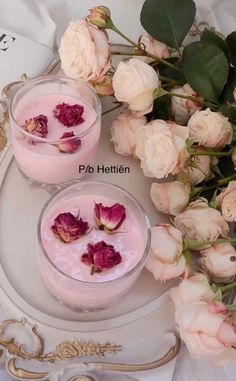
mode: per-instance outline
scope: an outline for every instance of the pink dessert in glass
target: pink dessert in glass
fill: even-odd
[[[59,300],[70,307],[85,310],[95,310],[105,308],[125,294],[133,284],[142,270],[149,246],[150,236],[149,222],[142,208],[132,196],[122,189],[113,185],[101,182],[83,182],[68,187],[57,194],[46,204],[40,218],[38,230],[40,249],[38,258],[40,271],[45,284],[51,293]],[[96,256],[89,257],[90,251]],[[100,216],[98,208],[102,211]]]
[[[82,81],[77,81],[64,77],[50,76],[35,79],[27,82],[17,90],[11,101],[10,110],[10,120],[14,155],[21,173],[30,181],[37,184],[62,184],[83,176],[79,172],[79,165],[90,165],[94,162],[100,134],[101,124],[101,107],[100,102],[91,86]],[[38,121],[39,128],[35,128]]]

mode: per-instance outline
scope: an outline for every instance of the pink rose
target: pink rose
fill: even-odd
[[[117,68],[113,78],[113,82],[114,94],[118,101],[123,102],[128,106],[129,110],[136,112],[138,116],[147,114],[152,111],[154,99],[154,91],[158,88],[159,84],[159,78],[157,72],[149,65],[137,59],[134,58],[127,61],[120,62]]]
[[[190,197],[190,185],[179,181],[171,181],[173,182],[159,183],[153,183],[151,186],[151,193],[150,191],[151,198],[157,210],[163,213],[170,214],[175,216],[182,212],[188,206]]]
[[[94,212],[95,221],[100,230],[104,230],[108,233],[112,232],[118,229],[122,224],[126,218],[126,210],[124,206],[118,203],[115,204],[109,207],[110,206],[105,206],[101,203],[95,203]]]
[[[217,244],[206,249],[201,251],[202,258],[200,260],[201,265],[202,265],[204,270],[208,272],[213,281],[217,283],[226,283],[231,282],[235,278],[236,272],[236,253],[234,248],[229,242],[224,244]]]
[[[81,218],[75,217],[72,213],[68,212],[66,213],[62,213],[60,214],[55,218],[53,226],[51,228],[54,234],[62,241],[66,243],[69,243],[81,237],[88,232],[88,223]]]
[[[113,245],[109,245],[103,241],[101,241],[94,244],[89,243],[87,246],[87,252],[81,256],[81,261],[87,265],[91,267],[92,274],[95,272],[101,272],[101,271],[110,269],[119,264],[122,260],[120,253],[116,251]]]
[[[228,119],[223,114],[211,111],[210,108],[202,111],[197,111],[193,114],[188,123],[190,139],[192,139],[202,146],[208,148],[222,148],[231,143],[232,142],[233,132],[231,124]]]
[[[173,97],[175,96],[171,97],[171,110],[175,120],[178,124],[182,125],[186,125],[189,120],[189,118],[193,115],[195,111],[200,110],[201,110],[202,106],[198,103],[191,100],[185,99],[178,97]],[[176,87],[172,89],[172,92],[175,93],[186,96],[192,96],[196,97],[197,94],[193,91],[189,84],[185,84],[184,86],[180,87]]]
[[[188,167],[188,173],[191,184],[196,185],[202,182],[207,179],[211,176],[211,160],[210,156],[206,156],[202,155],[203,156],[195,156],[195,158],[194,162],[195,166],[193,165]]]
[[[222,213],[227,222],[231,222],[236,221],[236,181],[231,181],[228,185],[226,189],[217,196],[216,199],[219,203],[221,208]]]
[[[188,208],[182,213],[175,217],[174,221],[176,226],[182,233],[184,237],[188,240],[192,240],[201,242],[204,241],[212,241],[218,239],[219,236],[225,236],[229,233],[229,228],[227,223],[219,211],[215,209],[208,206],[207,200],[203,199],[199,199],[189,204]]]
[[[81,145],[81,140],[78,138],[76,138],[73,132],[73,131],[69,132],[65,132],[61,137],[62,140],[58,145],[59,150],[64,153],[74,153]],[[72,137],[75,137],[75,139],[69,139],[69,140],[67,139]],[[66,139],[66,141],[63,140]]]
[[[181,307],[176,310],[175,318],[181,338],[185,343],[192,357],[199,359],[204,358],[208,358],[213,366],[224,366],[236,360],[236,329],[235,331],[236,324],[235,319],[229,315],[229,312],[224,308],[219,308],[218,304],[208,304],[205,302],[195,302],[197,303],[188,304]]]
[[[120,113],[116,119],[113,123],[111,129],[111,141],[113,142],[115,150],[118,154],[125,156],[132,155],[134,154],[137,141],[138,131],[146,125],[147,121],[145,116],[137,117],[131,114],[124,113]]]
[[[152,232],[151,247],[149,254],[147,258],[146,265],[147,270],[151,272],[156,280],[166,281],[167,280],[178,277],[184,274],[187,269],[186,260],[182,254],[183,248],[183,244],[182,235],[180,231],[175,228],[171,225],[159,225],[152,228]]]
[[[59,122],[67,127],[77,126],[83,123],[84,121],[83,117],[82,116],[84,112],[84,107],[78,104],[71,105],[64,103],[62,103],[57,105],[53,111],[54,116]]]
[[[135,154],[141,161],[141,166],[144,172],[145,176],[154,177],[161,179],[166,177],[170,174],[174,175],[179,172],[184,171],[189,157],[186,147],[186,141],[188,137],[188,129],[185,127],[176,125],[175,123],[167,122],[163,120],[154,120],[147,124],[143,129],[138,132],[136,149],[135,150]]]
[[[148,53],[155,56],[165,59],[170,57],[170,54],[167,45],[155,39],[151,36],[147,34],[141,36],[139,40],[139,44],[143,50]],[[149,63],[153,61],[155,59],[148,57],[143,56],[145,57],[138,57],[145,62]]]
[[[210,285],[208,279],[204,274],[200,273],[196,273],[188,279],[183,279],[178,286],[171,289],[170,294],[173,301],[176,309],[186,304],[190,304],[194,302],[200,301],[204,301],[208,302],[214,300],[215,294]]]
[[[48,120],[47,116],[41,114],[37,116],[25,121],[25,125],[23,126],[26,131],[33,135],[45,138],[47,136],[48,132]]]
[[[101,77],[109,71],[111,65],[110,60],[110,48],[107,35],[105,31],[98,28],[85,20],[77,20],[70,23],[67,29],[62,37],[59,49],[59,56],[60,54],[62,68],[67,76],[77,79],[82,79],[86,81],[93,81]]]

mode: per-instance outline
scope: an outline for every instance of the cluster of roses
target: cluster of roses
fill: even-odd
[[[88,243],[87,248],[87,252],[81,256],[81,261],[90,267],[92,276],[95,272],[99,272],[110,269],[123,261],[120,253],[116,251],[113,245],[110,245],[103,241],[95,243]],[[55,218],[54,223],[51,228],[55,236],[65,243],[70,243],[89,233],[89,226],[87,221],[84,221],[80,216],[75,216],[69,212],[61,213]],[[108,234],[115,232],[122,224],[126,217],[126,211],[124,206],[117,203],[109,207],[105,206],[101,203],[95,203],[94,214],[95,223],[99,229],[104,231]]]
[[[151,197],[158,211],[174,216],[173,225],[161,225],[153,227],[151,247],[146,266],[156,279],[162,281],[180,277],[184,278],[177,288],[172,289],[171,294],[176,306],[176,320],[181,337],[186,343],[192,355],[196,357],[208,357],[216,364],[223,365],[236,359],[236,322],[233,312],[234,307],[225,305],[221,302],[223,294],[236,286],[233,282],[236,275],[236,253],[232,244],[236,239],[229,239],[229,222],[236,221],[236,180],[236,175],[220,179],[214,186],[217,191],[210,205],[206,199],[197,197],[208,188],[204,183],[221,172],[217,167],[218,159],[225,156],[231,158],[234,165],[236,164],[236,150],[231,144],[233,140],[233,127],[226,116],[219,112],[216,103],[207,100],[195,93],[188,83],[178,86],[172,86],[172,92],[165,90],[160,81],[169,80],[161,75],[154,68],[159,62],[173,68],[169,58],[171,53],[167,46],[148,35],[142,35],[137,45],[121,33],[113,24],[109,9],[102,6],[91,9],[88,18],[70,24],[62,39],[59,51],[63,69],[67,75],[89,81],[100,95],[114,95],[118,102],[118,106],[123,105],[129,110],[119,114],[111,128],[112,139],[116,152],[124,156],[132,155],[140,160],[142,170],[146,176],[158,179],[164,179],[170,175],[175,177],[165,182],[153,183],[151,187]],[[111,69],[111,52],[106,29],[115,31],[131,43],[136,57],[120,62],[114,73]],[[153,110],[155,100],[164,95],[171,96],[169,120],[156,119],[147,114]],[[191,274],[191,251],[198,253],[198,265],[203,273]],[[228,284],[220,287],[221,282]],[[236,91],[234,97],[236,101]]]
[[[67,127],[73,127],[81,124],[85,121],[82,116],[84,112],[84,107],[78,104],[70,105],[65,103],[57,104],[53,112],[54,117],[62,124]],[[46,115],[41,114],[37,116],[25,121],[24,127],[23,125],[24,130],[35,136],[43,138],[47,137],[48,131],[48,119]],[[58,147],[59,150],[64,153],[73,153],[79,148],[81,144],[81,140],[77,138],[73,139],[69,139],[75,137],[74,132],[70,131],[71,132],[66,132],[59,138],[64,140],[63,142],[59,142]]]

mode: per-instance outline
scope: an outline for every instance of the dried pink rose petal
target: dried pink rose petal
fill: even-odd
[[[51,228],[54,234],[60,238],[63,242],[68,243],[78,239],[86,233],[88,229],[88,223],[80,218],[79,219],[69,212],[65,213],[62,213],[57,216],[54,221],[54,224]]]
[[[74,153],[81,145],[81,141],[78,137],[78,139],[74,139],[69,141],[59,143],[58,146],[58,147],[61,152],[68,153]],[[73,132],[65,132],[61,137],[60,139],[66,139],[75,136]]]
[[[118,203],[115,204],[110,207],[106,206],[105,205],[104,207],[102,203],[95,203],[94,213],[95,217],[95,221],[98,226],[100,230],[104,230],[108,233],[118,229],[126,218],[126,210],[124,206]]]
[[[84,107],[78,104],[72,105],[67,104],[65,103],[61,103],[63,104],[58,104],[53,111],[54,115],[59,121],[59,122],[68,127],[76,126],[83,123],[84,121],[83,117],[82,116],[84,112]]]
[[[24,126],[23,126],[26,131],[34,135],[41,137],[46,137],[48,130],[47,126],[48,120],[47,116],[40,114],[39,116],[31,118],[28,120],[26,120]]]
[[[96,272],[100,272],[104,270],[110,269],[122,262],[122,258],[119,252],[115,251],[114,245],[110,245],[104,242],[105,241],[101,241],[95,244],[88,243],[87,248],[87,253],[83,254],[81,257],[81,261],[87,265],[92,267],[92,273]]]

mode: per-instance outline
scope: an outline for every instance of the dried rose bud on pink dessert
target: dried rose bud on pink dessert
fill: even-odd
[[[81,145],[81,140],[79,139],[73,139],[73,140],[62,142],[58,144],[58,147],[61,152],[68,153],[74,153]],[[65,132],[61,137],[60,139],[66,139],[75,136],[74,133],[75,132]]]
[[[57,216],[54,221],[54,225],[51,228],[54,234],[60,238],[63,242],[68,243],[78,239],[86,233],[88,229],[88,223],[82,220],[82,218],[76,218],[72,213],[68,212],[66,213],[62,213]]]
[[[83,123],[84,121],[83,117],[82,116],[84,112],[84,107],[78,104],[72,105],[67,104],[65,103],[61,103],[63,104],[58,104],[53,111],[54,115],[59,121],[59,122],[68,127],[76,126]]]
[[[100,241],[99,243],[93,244],[89,243],[87,246],[87,253],[83,254],[81,257],[81,261],[86,264],[86,265],[91,266],[91,275],[95,272],[100,272],[104,270],[110,269],[122,262],[122,258],[119,252],[115,251],[115,249],[113,245],[109,245],[104,242],[105,241]]]
[[[126,211],[124,206],[118,203],[115,204],[110,207],[106,206],[105,206],[101,203],[95,203],[94,213],[95,219],[95,221],[100,230],[104,230],[108,233],[118,229],[126,218]]]
[[[48,130],[47,126],[48,120],[47,116],[40,114],[39,116],[31,118],[30,119],[25,121],[25,125],[23,126],[26,131],[34,135],[41,137],[46,137]]]

